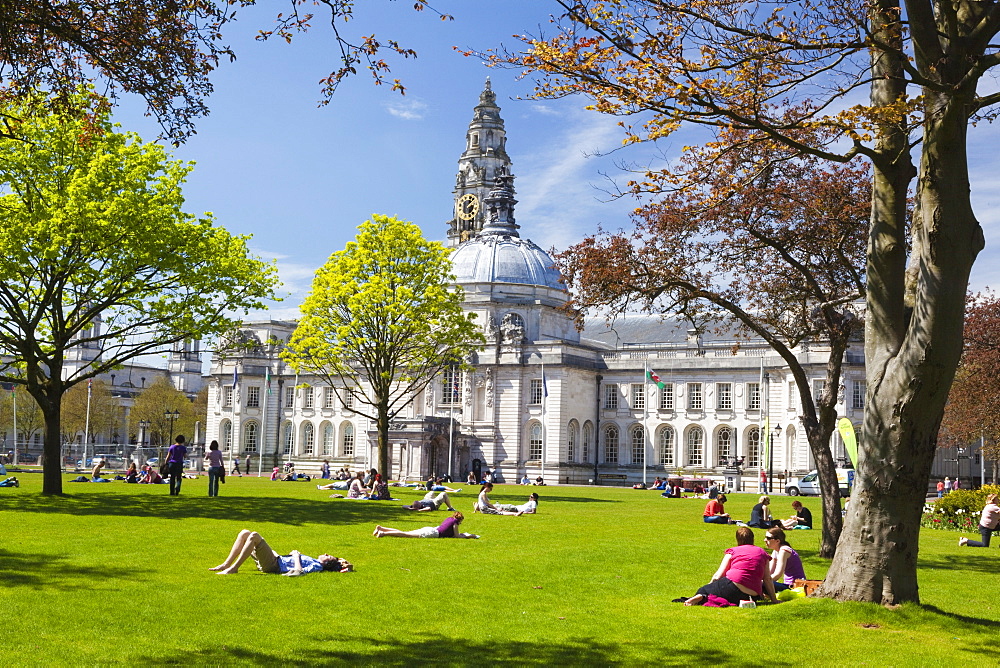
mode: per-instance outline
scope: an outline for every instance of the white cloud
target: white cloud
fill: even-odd
[[[416,98],[404,98],[401,100],[396,100],[385,105],[386,110],[392,115],[405,120],[422,120],[425,116],[428,109],[428,105],[422,101]]]

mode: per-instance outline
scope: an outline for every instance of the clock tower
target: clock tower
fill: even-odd
[[[511,174],[511,162],[505,150],[506,139],[504,124],[488,77],[466,134],[466,147],[459,160],[459,167],[454,190],[454,206],[453,217],[448,223],[448,246],[456,246],[480,233],[488,217],[484,201],[495,186],[497,176]]]

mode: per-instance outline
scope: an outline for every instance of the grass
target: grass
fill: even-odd
[[[958,549],[955,532],[922,531],[920,567],[922,604],[893,609],[809,599],[749,610],[687,608],[669,601],[704,585],[733,541],[733,528],[701,523],[702,501],[662,499],[657,492],[615,488],[553,487],[541,489],[539,515],[519,517],[468,515],[462,529],[484,535],[480,541],[375,539],[370,535],[375,523],[407,529],[440,522],[446,513],[407,513],[398,506],[418,496],[416,491],[394,490],[401,502],[367,502],[332,499],[309,483],[274,483],[254,478],[228,478],[219,498],[206,497],[207,480],[185,481],[182,496],[169,498],[166,486],[66,484],[67,498],[40,497],[41,476],[24,473],[21,488],[0,489],[0,581],[2,585],[4,658],[7,665],[179,664],[324,665],[522,665],[703,664],[791,666],[997,664],[996,636],[1000,627],[999,578],[996,549]],[[250,562],[235,576],[217,576],[206,569],[222,561],[239,528],[259,530],[280,553],[296,549],[313,556],[326,551],[352,560],[358,572],[289,578],[257,573]],[[790,532],[810,577],[823,578],[829,563],[815,556],[819,532]],[[726,510],[747,518],[755,495],[732,495]],[[493,500],[523,502],[527,488],[499,485]],[[468,488],[454,498],[459,509],[469,512],[476,493]],[[782,517],[791,514],[787,499],[779,498],[772,505]],[[818,516],[819,503],[806,501]]]

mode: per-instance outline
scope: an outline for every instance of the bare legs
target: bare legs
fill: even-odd
[[[696,594],[696,595],[686,600],[684,603],[685,606],[690,606],[701,605],[704,600],[705,600],[705,596],[701,594]]]
[[[421,537],[419,531],[402,531],[397,529],[385,527],[380,525],[376,525],[373,535],[378,538],[387,536],[392,537],[415,538]]]
[[[259,533],[245,529],[239,532],[229,555],[223,563],[209,569],[220,574],[237,574],[239,567],[258,549],[270,554],[274,553]]]
[[[443,504],[449,509],[447,510],[454,512],[456,509],[452,505],[447,491],[445,491],[440,493],[436,498],[430,499],[436,504],[437,509]],[[432,494],[433,493],[428,493],[425,499]]]

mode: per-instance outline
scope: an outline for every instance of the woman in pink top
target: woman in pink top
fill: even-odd
[[[710,583],[700,588],[696,595],[686,600],[685,606],[701,605],[707,602],[710,596],[723,599],[733,605],[738,605],[740,601],[761,597],[764,592],[771,602],[777,603],[773,581],[770,576],[770,556],[764,549],[754,546],[754,535],[749,527],[741,527],[736,530],[737,547],[727,549],[720,565]]]
[[[455,538],[478,539],[479,535],[468,533],[459,532],[458,529],[465,516],[457,510],[454,515],[445,519],[438,527],[428,527],[407,531],[376,525],[373,535],[378,538],[385,537],[418,538]]]
[[[1000,507],[997,494],[992,494],[987,497],[985,506],[982,512],[979,524],[979,529],[982,540],[978,541],[970,540],[964,537],[959,538],[959,546],[982,547],[989,547],[992,533],[1000,524]]]

